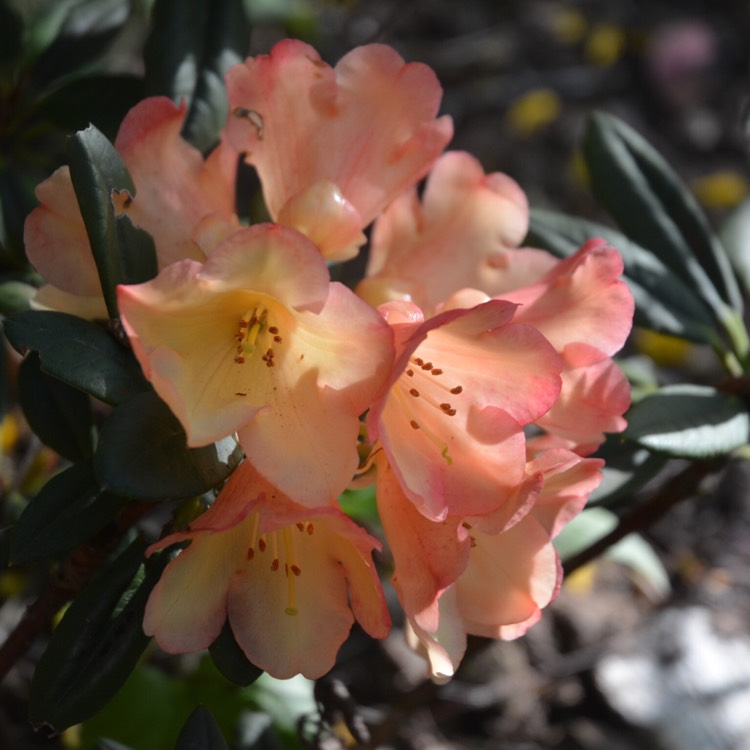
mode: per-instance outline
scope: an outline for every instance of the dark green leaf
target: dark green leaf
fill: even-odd
[[[107,739],[100,739],[96,741],[95,750],[134,750],[128,746],[127,746],[115,741]]]
[[[36,291],[35,287],[22,281],[16,280],[9,280],[0,283],[0,315],[8,315],[12,313],[28,310],[30,306],[30,301]]]
[[[46,726],[59,731],[82,721],[96,713],[111,699],[128,677],[149,641],[142,628],[142,621],[147,599],[169,559],[168,555],[154,555],[143,565],[145,543],[137,539],[122,553],[101,570],[66,612],[37,666],[31,686],[30,717],[35,727]]]
[[[726,255],[694,198],[662,157],[639,135],[622,121],[603,113],[597,113],[590,119],[584,142],[584,153],[591,177],[594,193],[630,238],[656,255],[700,297],[714,313],[717,320],[723,324],[727,316],[727,307],[739,314],[742,310],[742,299]]]
[[[17,566],[38,560],[60,557],[91,538],[116,516],[125,503],[124,500],[103,491],[99,486],[90,463],[85,463],[72,466],[51,479],[28,505],[13,529],[11,540],[11,562]]]
[[[192,713],[182,729],[175,745],[175,750],[228,750],[228,747],[216,723],[208,709],[203,706],[198,706]]]
[[[746,294],[750,295],[750,198],[746,198],[728,217],[721,228],[720,235],[723,244],[731,260],[740,282]]]
[[[45,15],[52,17],[53,22],[45,28],[41,12],[36,18],[41,21],[39,29],[35,30],[35,39],[43,39],[38,31],[43,30],[46,38],[43,49],[33,68],[34,86],[39,89],[92,65],[112,44],[128,18],[131,3],[127,0],[62,0],[53,0],[53,8],[48,7]]]
[[[33,184],[29,184],[28,180],[21,177],[18,171],[0,165],[0,270],[14,269],[19,270],[24,270],[28,268],[28,262],[25,255],[23,241],[23,229],[26,216],[33,209],[37,202],[33,192]]]
[[[155,243],[151,235],[143,229],[134,226],[126,214],[116,219],[116,229],[119,248],[122,252],[121,260],[124,276],[129,284],[135,284],[147,281],[155,277],[158,271]]]
[[[39,357],[36,352],[31,352],[21,364],[19,376],[19,395],[24,414],[30,426],[44,444],[72,462],[84,460],[92,456],[94,449],[94,430],[93,415],[89,397],[81,391],[42,371]]]
[[[596,452],[595,457],[605,459],[605,465],[602,470],[603,481],[591,495],[588,505],[606,505],[611,507],[620,501],[627,502],[668,463],[667,457],[654,453],[647,449],[623,440],[620,435],[610,435],[604,444]]]
[[[48,311],[28,311],[12,315],[4,323],[6,336],[15,349],[21,353],[31,350],[39,352],[42,370],[107,403],[117,404],[150,387],[132,353],[120,345],[101,327],[77,317],[63,313]]]
[[[631,408],[628,414],[628,426],[624,434],[626,438],[646,448],[676,457],[695,458],[705,458],[727,454],[747,443],[750,436],[750,419],[745,404],[738,398],[710,387],[684,384],[664,387],[655,393],[645,397]]]
[[[226,479],[242,457],[241,450],[232,438],[199,448],[188,448],[184,430],[167,405],[152,392],[137,395],[116,409],[108,419],[102,430],[95,460],[97,474],[105,487],[116,494],[143,500],[186,497],[202,494]]]
[[[560,257],[571,255],[590,238],[602,238],[616,248],[623,257],[625,278],[633,294],[636,304],[634,323],[640,326],[700,343],[713,343],[716,339],[712,315],[704,303],[681,278],[664,265],[657,255],[647,250],[617,231],[597,223],[548,211],[532,210],[527,243],[545,249]]]
[[[68,153],[71,177],[101,281],[104,298],[111,317],[117,317],[116,288],[118,284],[137,283],[145,280],[143,271],[150,268],[154,274],[157,266],[154,247],[143,241],[140,229],[137,243],[132,246],[133,232],[129,230],[126,237],[118,227],[119,222],[130,220],[117,219],[112,199],[113,191],[126,191],[131,197],[136,195],[135,187],[125,166],[111,143],[92,125],[85,130],[79,132],[68,141]],[[146,255],[145,259],[131,257],[135,255]]]
[[[250,34],[249,25],[242,0],[198,0],[188,3],[181,0],[156,0],[152,13],[152,28],[145,50],[147,92],[152,95],[165,95],[176,101],[186,100],[188,107],[183,133],[187,140],[205,153],[216,144],[221,129],[226,121],[228,106],[223,76],[230,66],[242,61],[248,50]]]
[[[119,75],[93,74],[71,80],[53,92],[40,103],[40,115],[51,121],[57,128],[67,133],[85,129],[90,122],[110,138],[114,138],[124,117],[131,108],[143,98],[143,82],[141,78],[131,75]]]
[[[237,643],[230,625],[227,620],[218,638],[209,646],[209,652],[217,669],[229,680],[237,685],[246,686],[254,682],[263,674],[263,670],[257,667],[249,661],[240,647]]]
[[[22,52],[22,41],[23,25],[22,20],[15,10],[9,7],[7,1],[0,3],[0,67],[5,68],[9,67],[18,61]]]

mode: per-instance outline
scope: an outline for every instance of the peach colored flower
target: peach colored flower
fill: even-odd
[[[545,440],[542,445],[566,447],[585,455],[594,451],[604,439],[604,432],[621,432],[627,424],[622,416],[630,405],[630,387],[624,375],[611,358],[624,344],[632,325],[634,302],[629,289],[620,279],[623,268],[620,254],[602,240],[591,240],[572,256],[558,262],[535,283],[503,292],[502,299],[520,305],[514,320],[532,325],[548,339],[561,355],[564,363],[562,392],[552,408],[537,420],[537,425],[555,437],[555,441]],[[487,294],[463,289],[447,300],[444,306],[464,308],[488,300]],[[508,254],[525,252],[519,249]]]
[[[582,509],[591,491],[600,483],[602,460],[585,459],[559,448],[544,453],[526,466],[526,508],[509,521],[504,512],[466,518],[450,516],[439,524],[417,513],[388,468],[378,465],[378,508],[395,560],[394,583],[408,618],[409,637],[413,646],[429,660],[432,678],[443,681],[452,675],[464,655],[467,634],[506,639],[519,637],[541,618],[541,610],[558,595],[562,571],[551,540]]]
[[[352,50],[331,69],[310,45],[288,38],[276,44],[268,55],[259,55],[229,69],[226,79],[231,112],[226,131],[229,141],[258,170],[270,216],[276,221],[293,226],[309,236],[329,261],[353,257],[365,239],[362,231],[394,197],[424,176],[452,136],[452,122],[447,116],[435,119],[443,92],[432,70],[420,63],[406,64],[394,50],[384,45],[365,45]]]
[[[421,202],[415,187],[406,191],[389,205],[374,224],[367,274],[356,291],[374,306],[393,299],[409,298],[429,315],[455,291],[465,288],[480,289],[490,297],[528,283],[528,263],[542,268],[535,281],[555,264],[556,260],[544,251],[531,251],[523,255],[524,265],[519,269],[509,266],[509,259],[520,257],[507,251],[517,248],[528,231],[528,203],[524,193],[514,180],[501,173],[485,174],[478,161],[466,152],[448,152],[438,159],[428,177]]]
[[[192,237],[193,230],[204,217],[215,216],[230,225],[237,225],[234,209],[234,186],[237,155],[224,143],[220,144],[206,160],[180,136],[186,107],[177,107],[168,98],[156,97],[144,100],[134,107],[123,120],[115,145],[136,186],[136,196],[112,195],[118,213],[126,213],[134,223],[149,232],[154,238],[160,268],[182,258],[204,259],[204,253]],[[61,309],[89,317],[107,317],[95,264],[67,166],[62,167],[38,186],[36,192],[41,204],[27,218],[24,237],[28,258],[48,283],[40,291],[36,300],[39,305]]]
[[[392,335],[379,314],[340,283],[330,283],[326,263],[310,240],[290,228],[267,224],[239,230],[218,245],[204,265],[188,260],[173,264],[148,283],[117,288],[122,319],[144,373],[184,426],[190,446],[205,445],[236,431],[244,449],[262,475],[300,503],[320,506],[322,497],[335,497],[347,486],[359,463],[356,447],[360,416],[382,389],[392,361]]]
[[[510,516],[515,512],[510,499],[517,497],[517,486],[523,481],[526,458],[524,427],[536,420],[550,408],[559,395],[561,362],[551,345],[533,327],[515,323],[516,305],[494,300],[470,309],[448,311],[423,322],[420,309],[406,302],[389,303],[380,309],[394,329],[398,353],[388,390],[380,402],[374,405],[368,416],[369,437],[380,442],[407,496],[423,514],[437,520],[448,514],[465,516],[486,513],[507,502]]]
[[[381,545],[334,506],[313,509],[299,505],[268,483],[245,460],[232,475],[214,504],[185,531],[173,534],[151,546],[149,553],[189,540],[191,544],[168,565],[149,598],[144,616],[144,631],[169,653],[189,653],[207,648],[219,634],[227,618],[238,643],[250,661],[278,679],[301,674],[313,680],[332,669],[338,649],[346,639],[355,618],[370,636],[383,639],[390,629],[390,619],[371,553]]]

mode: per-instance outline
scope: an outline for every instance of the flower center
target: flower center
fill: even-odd
[[[278,326],[270,324],[268,318],[268,309],[260,304],[247,310],[238,323],[238,329],[234,336],[236,343],[234,362],[239,365],[243,364],[258,350],[265,350],[260,359],[270,368],[275,366],[275,352],[273,344],[278,345],[283,342]]]
[[[291,617],[298,614],[296,603],[296,580],[302,573],[298,551],[299,534],[313,535],[314,527],[312,522],[299,522],[292,526],[288,526],[273,532],[259,534],[260,514],[255,512],[251,527],[251,538],[246,555],[248,562],[255,562],[262,563],[264,559],[273,575],[282,570],[286,578],[287,588],[287,605],[284,612]],[[269,556],[264,555],[268,550]]]
[[[448,464],[452,463],[447,442],[436,431],[428,426],[434,413],[439,414],[441,419],[445,417],[453,417],[457,414],[456,399],[464,390],[461,384],[449,385],[444,382],[444,370],[436,366],[430,361],[426,361],[420,357],[411,357],[402,378],[400,391],[403,413],[409,417],[409,423],[413,430],[419,430],[434,444],[439,448],[441,455]],[[417,418],[420,412],[424,415],[421,419]]]

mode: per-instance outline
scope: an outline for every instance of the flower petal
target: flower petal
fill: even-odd
[[[406,64],[394,50],[381,44],[358,47],[341,59],[334,70],[322,61],[313,48],[297,40],[286,39],[275,45],[270,54],[254,57],[228,70],[227,84],[230,107],[235,116],[230,118],[226,131],[229,142],[258,169],[270,215],[277,218],[285,203],[323,178],[336,184],[347,201],[361,214],[362,228],[371,222],[392,198],[422,177],[453,134],[449,118],[434,119],[443,93],[433,72],[421,63]]]

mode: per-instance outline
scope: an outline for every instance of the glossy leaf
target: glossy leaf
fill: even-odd
[[[750,416],[744,403],[737,397],[711,387],[685,384],[668,386],[644,398],[632,407],[628,414],[628,425],[624,437],[646,448],[672,456],[699,459],[727,454],[746,444],[750,438]]]
[[[51,311],[27,311],[12,315],[4,323],[6,336],[14,348],[23,354],[30,350],[38,351],[44,371],[107,403],[117,404],[150,387],[132,353],[122,346],[102,327],[72,315]]]
[[[128,171],[113,146],[102,133],[90,125],[86,130],[77,133],[67,141],[71,177],[97,267],[107,308],[111,317],[117,317],[116,288],[118,284],[137,283],[148,280],[156,274],[157,264],[154,246],[143,239],[144,230],[138,230],[138,240],[133,247],[133,230],[128,218],[117,218],[112,198],[114,191],[125,191],[133,198],[137,192]]]
[[[726,220],[720,230],[720,236],[723,244],[729,256],[739,280],[746,294],[750,294],[750,198],[747,198],[735,208]]]
[[[241,62],[247,53],[250,36],[250,29],[242,0],[199,0],[187,3],[182,0],[156,0],[153,8],[151,33],[146,45],[145,54],[147,91],[151,95],[165,95],[177,102],[184,100],[189,105],[182,135],[205,154],[215,145],[228,115],[228,104],[223,76],[231,65]]]
[[[101,709],[119,689],[135,666],[150,639],[142,631],[142,620],[147,599],[168,560],[168,555],[153,556],[144,564],[145,543],[137,539],[128,548],[101,570],[67,610],[37,666],[31,686],[30,703],[30,719],[36,727],[46,726],[58,731],[81,722]]]
[[[36,291],[35,287],[23,281],[14,279],[4,281],[0,282],[0,315],[6,315],[30,309],[30,301],[33,297]]]
[[[95,477],[91,462],[72,466],[51,478],[27,506],[12,531],[10,552],[11,564],[22,565],[42,559],[53,559],[62,556],[90,539],[118,514],[126,501],[102,490]]]
[[[228,750],[228,747],[218,727],[209,710],[203,706],[198,706],[190,715],[180,733],[175,746],[175,750]]]
[[[186,497],[202,494],[226,479],[242,457],[241,450],[232,437],[201,448],[188,448],[184,430],[166,404],[152,392],[137,395],[116,409],[103,427],[95,459],[96,472],[103,485],[116,494],[143,500]]]
[[[21,363],[19,377],[19,395],[24,414],[30,426],[44,444],[72,462],[83,460],[93,455],[94,445],[94,430],[93,415],[89,397],[81,391],[42,371],[38,354],[32,351]]]
[[[584,142],[584,151],[594,193],[627,235],[636,242],[656,255],[698,295],[714,313],[718,321],[723,323],[728,315],[727,308],[740,313],[744,304],[725,252],[696,201],[668,164],[638,133],[617,118],[603,113],[597,113],[590,118]]]
[[[107,739],[100,739],[96,741],[95,750],[133,750],[133,748],[115,741]]]
[[[602,470],[603,481],[591,495],[587,504],[612,506],[620,502],[627,503],[635,493],[658,474],[668,461],[667,457],[626,441],[619,435],[610,435],[595,455],[605,460],[605,465]]]
[[[0,68],[8,68],[16,62],[20,56],[23,48],[22,43],[23,23],[21,18],[15,9],[10,7],[6,1],[0,4]]]
[[[125,115],[145,95],[142,78],[131,75],[91,74],[71,80],[56,88],[39,103],[40,114],[52,122],[56,127],[65,132],[74,132],[86,128],[89,123],[93,123],[99,130],[110,138],[114,138]]]
[[[603,555],[630,568],[642,584],[658,599],[666,597],[670,590],[669,578],[664,566],[649,544],[639,534],[630,534],[609,548]],[[597,542],[617,526],[618,520],[616,515],[602,508],[593,508],[584,511],[565,527],[554,543],[565,564],[565,559],[571,557]]]
[[[597,223],[548,211],[532,210],[529,231],[525,243],[545,249],[560,257],[571,255],[589,239],[602,238],[618,250],[623,257],[625,277],[636,303],[634,324],[699,343],[713,343],[716,338],[714,320],[710,311],[694,291],[664,264],[657,255],[642,247],[618,231]]]
[[[220,634],[208,649],[214,664],[224,677],[235,684],[245,686],[252,684],[263,674],[263,670],[257,667],[249,661],[235,639],[230,625],[227,620]]]

